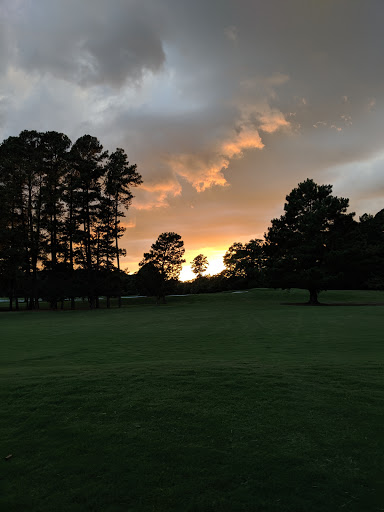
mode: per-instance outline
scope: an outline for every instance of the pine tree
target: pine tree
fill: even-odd
[[[60,289],[56,281],[58,278],[57,270],[65,268],[64,259],[66,252],[66,242],[64,234],[64,216],[65,210],[64,195],[65,177],[68,169],[69,161],[69,150],[71,142],[67,136],[61,133],[53,132],[47,132],[42,135],[43,164],[45,168],[45,178],[43,186],[43,205],[42,210],[43,220],[43,226],[47,232],[46,241],[46,246],[47,258],[45,262],[45,268],[49,270],[48,278],[50,282],[50,294],[51,308],[56,309],[58,297],[54,291]]]
[[[126,216],[122,208],[128,209],[133,199],[132,187],[136,187],[142,183],[142,177],[137,171],[137,164],[130,165],[126,154],[123,149],[117,148],[109,157],[107,164],[107,168],[105,193],[112,205],[114,228],[113,233],[115,240],[115,253],[117,265],[117,269],[120,270],[120,260],[121,250],[119,249],[118,240],[126,230],[119,225],[119,219]]]
[[[97,224],[100,216],[101,190],[102,179],[105,173],[104,161],[108,157],[98,139],[89,135],[84,135],[76,141],[71,150],[71,164],[74,168],[76,184],[73,193],[73,200],[72,213],[76,218],[72,223],[77,223],[76,237],[77,245],[75,253],[75,262],[86,271],[89,302],[91,309],[97,304],[92,284],[92,273],[97,263]]]
[[[332,196],[332,185],[318,185],[310,178],[298,185],[286,198],[286,202],[284,206],[285,213],[278,219],[273,219],[266,235],[266,241],[265,248],[269,273],[272,284],[285,288],[296,287],[308,289],[310,294],[309,303],[318,304],[318,293],[328,287],[337,277],[335,270],[332,266],[332,252],[340,249],[343,233],[348,232],[353,222],[353,213],[346,214],[349,203],[349,199]]]
[[[172,232],[163,232],[158,238],[154,244],[152,244],[151,249],[148,253],[144,253],[144,257],[138,266],[143,267],[150,263],[156,268],[161,279],[159,281],[160,283],[158,293],[158,297],[165,300],[166,284],[167,281],[178,280],[182,268],[182,264],[186,261],[183,257],[185,252],[184,243],[179,234]]]

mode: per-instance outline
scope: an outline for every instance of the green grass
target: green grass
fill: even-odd
[[[299,307],[285,306],[280,302],[304,302],[306,294],[300,291],[253,290],[247,293],[172,297],[164,307],[129,299],[122,310],[9,312],[0,313],[0,386],[1,508],[8,511],[57,512],[65,511],[194,512],[254,511],[281,512],[354,511],[367,512],[383,510],[383,400],[384,306]],[[382,292],[334,292],[321,294],[322,301],[384,302]]]

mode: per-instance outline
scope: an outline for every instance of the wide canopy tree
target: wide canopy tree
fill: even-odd
[[[265,237],[266,241],[264,249],[267,257],[268,272],[272,285],[287,288],[295,287],[308,289],[310,294],[309,303],[318,305],[318,293],[328,288],[340,275],[340,268],[334,268],[332,264],[334,252],[348,254],[349,245],[345,237],[350,232],[354,223],[353,219],[354,213],[346,213],[350,201],[346,198],[340,198],[332,195],[332,185],[318,185],[312,179],[308,179],[298,185],[286,198],[284,209],[285,213],[279,219],[273,219]]]

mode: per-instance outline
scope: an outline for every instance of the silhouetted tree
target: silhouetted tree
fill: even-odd
[[[223,261],[226,268],[225,274],[230,278],[245,278],[249,283],[254,285],[260,283],[265,257],[264,252],[263,241],[259,239],[253,239],[244,244],[237,242],[231,245],[230,247],[223,257]]]
[[[45,261],[45,267],[49,269],[51,273],[50,280],[54,283],[56,280],[61,283],[62,279],[63,264],[59,273],[56,275],[58,262],[61,262],[61,257],[66,253],[66,245],[63,237],[64,219],[64,181],[68,168],[69,163],[68,159],[71,142],[67,136],[61,133],[53,132],[47,132],[42,135],[42,149],[43,163],[45,170],[45,178],[43,183],[42,226],[47,231],[46,244],[46,251],[51,257]],[[54,292],[55,288],[53,285],[50,297],[51,308],[56,309],[57,305],[57,298],[63,295],[59,293],[56,298]],[[61,288],[58,282],[57,287],[58,292]]]
[[[206,256],[202,254],[200,254],[196,256],[195,257],[191,263],[191,267],[193,272],[196,276],[198,278],[202,277],[202,275],[207,269],[209,264]]]
[[[108,304],[111,293],[120,296],[124,280],[120,271],[115,269],[114,260],[120,268],[119,256],[125,252],[118,245],[118,241],[125,229],[119,222],[133,197],[130,188],[141,184],[141,177],[136,170],[136,165],[130,165],[123,150],[118,148],[106,162],[108,154],[96,138],[88,135],[79,138],[73,146],[66,135],[52,131],[44,133],[24,130],[18,137],[10,137],[0,144],[0,290],[9,296],[11,309],[14,301],[18,308],[17,296],[22,292],[30,309],[37,307],[42,296],[49,300],[52,308],[56,308],[58,299],[62,303],[68,295],[74,308],[75,295],[88,296],[90,307],[98,306],[98,293],[106,294]]]
[[[136,285],[140,295],[146,295],[152,297],[156,297],[156,303],[157,303],[164,298],[165,291],[164,288],[164,279],[160,271],[153,262],[149,262],[142,265],[136,275]]]
[[[143,259],[139,264],[140,268],[147,264],[151,263],[158,269],[162,282],[161,296],[164,302],[165,296],[165,285],[167,281],[178,280],[182,268],[182,264],[186,261],[183,257],[185,251],[183,242],[180,235],[173,232],[163,232],[158,238],[154,244],[152,244],[151,249],[148,253],[144,253]]]
[[[126,229],[120,225],[120,218],[125,217],[125,213],[122,208],[128,209],[133,198],[132,187],[136,187],[142,183],[142,177],[137,171],[137,164],[129,164],[128,158],[123,149],[118,148],[109,157],[106,165],[105,192],[104,205],[105,203],[105,224],[108,228],[105,232],[105,246],[107,249],[107,265],[108,267],[110,253],[109,248],[110,238],[114,239],[115,243],[115,253],[118,272],[120,269],[120,255],[125,255],[125,251],[119,248],[118,241]],[[121,307],[121,297],[119,295],[118,302]]]
[[[11,311],[13,307],[13,299],[16,303],[16,309],[18,308],[17,293],[18,284],[26,268],[28,245],[26,221],[26,210],[23,204],[23,188],[25,184],[25,175],[21,167],[17,165],[16,156],[21,148],[17,137],[10,137],[0,145],[0,289],[0,293],[9,297],[9,304]]]
[[[285,213],[278,219],[273,219],[267,234],[265,248],[270,279],[273,284],[284,288],[296,287],[308,289],[310,294],[309,303],[318,304],[318,293],[327,288],[338,276],[338,271],[332,267],[332,252],[342,250],[343,240],[343,234],[349,230],[353,224],[353,213],[347,214],[349,200],[345,198],[339,198],[331,194],[332,190],[332,185],[318,185],[310,178],[298,185],[286,198],[286,202],[284,206]]]
[[[76,262],[88,271],[88,282],[90,290],[94,290],[92,283],[92,272],[95,268],[97,264],[98,230],[97,225],[100,218],[101,188],[101,179],[105,173],[104,162],[108,153],[103,151],[103,147],[97,138],[88,135],[84,135],[78,139],[72,147],[71,164],[75,167],[77,176],[77,186],[75,196],[75,200],[77,220],[79,226],[77,232],[77,241]],[[92,309],[96,304],[96,297],[93,293],[89,293],[89,303]]]
[[[7,183],[8,194],[12,194],[14,199],[10,204],[11,231],[19,237],[17,245],[24,248],[21,252],[23,259],[22,269],[26,278],[30,282],[29,291],[29,304],[30,310],[38,306],[38,286],[37,279],[38,265],[45,259],[46,239],[46,234],[43,228],[43,187],[46,173],[43,158],[42,133],[24,130],[18,137],[10,137],[1,144],[1,166],[4,183]],[[16,243],[16,237],[12,238]]]
[[[114,230],[113,234],[115,239],[117,267],[120,271],[120,263],[119,258],[121,251],[118,245],[118,240],[122,235],[125,229],[119,226],[119,218],[124,217],[125,213],[121,209],[122,207],[129,208],[133,198],[131,188],[142,184],[142,177],[137,171],[137,164],[130,165],[126,154],[123,149],[118,148],[109,156],[106,167],[107,171],[105,185],[105,193],[112,203],[113,209],[112,208],[114,226]]]
[[[384,289],[384,210],[380,210],[376,215],[365,214],[360,217],[354,246],[357,253],[352,261],[353,265],[353,277],[358,279],[359,285],[365,288]],[[349,258],[349,265],[351,263]]]

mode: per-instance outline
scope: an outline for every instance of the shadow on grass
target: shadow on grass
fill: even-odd
[[[347,302],[327,303],[315,303],[317,304],[307,302],[303,303],[291,303],[283,302],[285,303],[280,303],[281,305],[300,306],[320,307],[321,306],[384,306],[384,302],[370,303]]]

